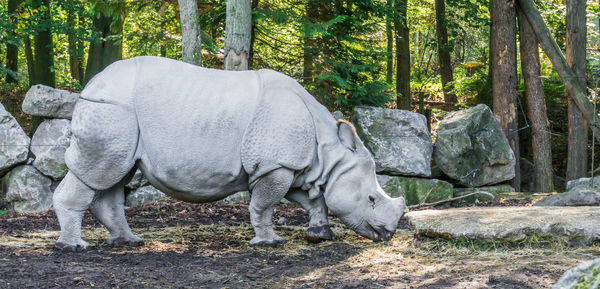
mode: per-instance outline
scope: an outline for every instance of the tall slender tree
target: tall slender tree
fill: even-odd
[[[77,80],[81,83],[84,74],[83,67],[83,45],[81,39],[78,38],[76,34],[77,25],[81,20],[76,12],[75,6],[72,0],[67,0],[67,24],[69,31],[67,35],[68,42],[69,62],[70,72],[72,78]]]
[[[256,24],[254,20],[252,20],[251,32],[250,41],[250,49],[248,59],[248,69],[253,69],[254,67],[254,52],[255,54],[254,46],[255,40]],[[259,1],[260,0],[252,0],[251,9],[253,11],[258,7]]]
[[[250,0],[227,0],[226,13],[226,25],[224,55],[225,53],[225,70],[248,70],[248,58],[250,50],[250,46],[252,25],[252,12]]]
[[[386,23],[386,38],[387,42],[386,57],[386,82],[390,84],[392,83],[394,70],[394,62],[393,64],[394,56],[393,51],[394,45],[394,41],[393,20],[394,10],[393,12],[394,6],[394,0],[388,0],[387,2],[388,8],[388,12],[385,19]]]
[[[450,52],[451,48],[448,41],[448,37],[445,8],[445,0],[435,0],[436,18],[436,27],[437,43],[438,59],[439,63],[443,94],[447,109],[452,109],[457,101],[457,97],[453,91],[453,73],[451,63]]]
[[[508,139],[510,146],[514,153],[516,161],[515,168],[515,177],[512,181],[512,186],[518,191],[520,190],[519,137],[517,132],[518,126],[518,119],[516,103],[517,91],[516,50],[516,33],[515,35],[516,21],[515,0],[490,0],[490,14],[491,18],[490,43],[492,77],[493,111]]]
[[[582,88],[586,87],[586,0],[567,0],[566,29],[567,27],[566,55],[566,59],[575,74],[576,79]],[[570,95],[568,97],[568,119],[569,125],[568,148],[567,173],[567,180],[572,180],[586,176],[587,166],[587,151],[588,125],[581,112]]]
[[[527,99],[528,116],[531,122],[532,132],[532,140],[534,171],[534,188],[536,192],[549,192],[553,191],[553,179],[550,129],[547,114],[543,86],[540,76],[539,46],[537,38],[529,22],[521,10],[518,8],[519,33],[521,64],[525,87],[525,92]]]
[[[6,43],[6,68],[16,73],[18,70],[18,57],[19,47],[13,43]],[[16,13],[17,9],[22,1],[23,0],[7,0],[7,11],[10,15]],[[10,83],[14,83],[18,82],[18,78],[10,74],[6,75],[6,82]],[[9,39],[16,39],[14,33],[9,28],[7,32]],[[9,20],[13,23],[16,22],[16,17],[10,16]]]
[[[41,14],[40,21],[37,28],[37,35],[34,36],[34,47],[35,51],[34,56],[34,67],[35,75],[34,84],[41,84],[53,87],[55,86],[55,78],[53,56],[53,42],[52,33],[51,0],[44,0],[37,2],[41,5],[37,7]]]
[[[197,0],[178,0],[180,16],[180,20],[182,33],[182,60],[185,62],[201,66],[202,64],[202,54],[201,50],[202,46],[200,25],[198,20],[199,18]]]
[[[411,106],[410,81],[410,60],[409,37],[409,29],[407,23],[407,10],[408,0],[395,0],[396,16],[394,20],[394,24],[396,32],[396,75],[397,109],[405,109],[409,110]]]

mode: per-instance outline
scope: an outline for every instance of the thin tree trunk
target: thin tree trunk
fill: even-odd
[[[491,43],[490,43],[492,71],[492,92],[494,105],[493,110],[495,115],[508,138],[509,144],[515,155],[515,177],[512,181],[512,185],[518,192],[520,189],[520,170],[519,137],[517,132],[518,126],[518,119],[516,103],[517,93],[516,50],[516,39],[515,32],[516,24],[514,0],[490,0],[491,32]]]
[[[543,86],[540,76],[539,48],[537,39],[531,26],[522,11],[518,9],[520,51],[521,57],[521,64],[525,87],[525,92],[527,99],[528,116],[531,122],[532,132],[532,140],[534,171],[534,188],[536,192],[553,192],[553,178],[550,129],[547,114]]]
[[[314,70],[313,66],[316,42],[311,35],[308,35],[309,31],[305,28],[304,32],[303,47],[303,83],[308,84],[312,83]],[[306,13],[307,21],[316,22],[318,15],[319,4],[317,0],[307,0],[306,5]]]
[[[18,55],[19,47],[13,44],[7,43],[6,48],[6,68],[14,72],[18,72]],[[7,11],[9,15],[15,13],[22,0],[8,0],[7,5]],[[7,74],[6,78],[6,82],[11,83],[18,83],[18,77],[14,77],[12,74]],[[11,30],[8,30],[9,38],[15,38]],[[16,24],[16,17],[11,16],[10,19]]]
[[[396,32],[396,60],[397,64],[396,68],[397,70],[396,77],[397,107],[399,109],[403,109],[410,110],[411,106],[410,81],[410,61],[409,38],[409,30],[407,24],[407,0],[398,0],[395,2],[396,14],[394,24]]]
[[[392,21],[392,13],[394,6],[394,0],[388,0],[388,5],[389,11],[386,17],[386,31],[387,47],[386,54],[387,52],[386,59],[386,82],[391,84],[393,80],[394,62],[393,64],[394,56],[393,51],[394,39]]]
[[[33,86],[36,82],[35,78],[34,61],[32,48],[31,41],[29,37],[30,36],[25,36],[24,40],[24,44],[26,59],[27,67],[29,82],[29,86]]]
[[[457,101],[457,96],[452,92],[453,88],[453,75],[450,54],[450,48],[448,43],[447,26],[445,14],[445,0],[435,0],[436,16],[436,23],[437,45],[438,57],[440,68],[441,80],[443,88],[444,100],[446,104],[446,109],[452,109],[455,105]]]
[[[225,54],[225,70],[248,70],[248,59],[250,47],[252,24],[252,12],[250,0],[227,0],[226,9],[226,26],[224,54]]]
[[[76,19],[77,15],[75,13],[72,0],[67,0],[67,6],[69,9],[67,12],[67,26],[69,27],[69,31],[67,35],[68,42],[69,64],[71,76],[74,80],[75,79],[81,83],[82,79],[82,58],[80,54],[83,52],[79,50],[79,41],[75,33],[76,29]]]
[[[197,2],[196,0],[178,0],[180,13],[180,19],[182,34],[182,61],[200,66],[202,65],[202,55],[201,50],[202,46],[201,39],[201,31],[198,19],[199,18]]]
[[[250,50],[248,58],[248,69],[254,69],[254,56],[255,52],[254,48],[255,38],[256,22],[252,21],[251,33],[250,42]],[[259,0],[252,0],[251,8],[253,12],[258,6]]]
[[[53,69],[53,44],[51,26],[50,0],[44,0],[41,4],[45,7],[42,16],[42,22],[38,29],[38,33],[34,38],[34,45],[35,49],[34,60],[35,80],[34,84],[41,84],[53,87],[55,86],[55,75]]]
[[[586,0],[567,0],[566,29],[567,29],[566,40],[566,60],[576,76],[576,80],[582,88],[586,87]],[[573,100],[572,96],[568,95],[568,120],[569,126],[568,149],[567,172],[567,181],[587,176],[587,150],[588,126],[583,115]]]
[[[90,42],[88,54],[88,58],[84,80],[84,84],[87,84],[96,74],[100,72],[109,65],[114,62],[122,59],[122,41],[118,39],[114,39],[114,37],[122,35],[124,16],[122,13],[120,17],[114,19],[101,14],[99,17],[95,17],[93,21],[93,25],[99,39]]]

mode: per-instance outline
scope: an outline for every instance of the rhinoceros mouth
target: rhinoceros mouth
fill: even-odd
[[[390,231],[386,230],[383,226],[375,226],[375,227],[370,224],[368,224],[369,228],[373,231],[372,238],[371,238],[374,242],[378,242],[382,241],[386,242],[390,240],[394,233],[394,231]]]

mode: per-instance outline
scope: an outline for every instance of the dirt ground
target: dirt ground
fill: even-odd
[[[84,238],[95,247],[84,253],[65,253],[52,248],[60,230],[54,212],[24,216],[11,213],[0,216],[0,288],[276,288],[548,288],[569,268],[583,261],[600,256],[600,246],[570,248],[557,244],[523,244],[505,245],[459,244],[441,240],[417,240],[404,223],[391,241],[386,243],[375,243],[365,239],[346,229],[333,217],[332,228],[338,237],[337,241],[308,245],[303,236],[307,220],[302,210],[292,205],[282,205],[275,211],[276,231],[289,241],[283,248],[253,248],[247,244],[253,236],[247,205],[218,202],[210,204],[192,204],[167,200],[149,204],[139,208],[127,209],[128,220],[135,233],[145,239],[145,245],[137,248],[112,248],[105,243],[108,233],[87,213],[84,222]]]

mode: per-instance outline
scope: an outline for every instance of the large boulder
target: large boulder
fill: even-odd
[[[26,162],[28,154],[30,142],[30,139],[19,125],[14,117],[9,112],[5,110],[4,106],[0,104],[0,176],[3,175],[16,165]]]
[[[65,161],[64,155],[66,150],[69,145],[71,134],[71,125],[69,120],[65,119],[50,119],[42,122],[34,133],[31,143],[31,151],[36,157],[32,165],[45,175],[51,177],[55,180],[62,179],[68,171]]]
[[[384,191],[391,197],[404,197],[407,205],[412,205],[419,204],[426,197],[425,203],[429,203],[449,199],[453,197],[453,186],[447,182],[435,179],[411,178],[395,176],[377,175],[377,180]]]
[[[596,206],[600,205],[600,193],[597,188],[593,188],[586,185],[581,185],[576,187],[575,187],[568,191],[567,192],[551,195],[535,203],[534,206]]]
[[[600,283],[600,258],[598,258],[593,260],[582,263],[577,266],[572,268],[565,272],[557,282],[552,287],[552,289],[575,288],[597,288]]]
[[[430,163],[433,147],[425,116],[410,111],[362,106],[364,107],[355,107],[351,120],[354,124],[358,134],[368,149],[372,153],[376,166],[376,172],[391,175],[416,176],[429,177],[431,173]]]
[[[52,180],[41,173],[31,165],[21,165],[12,170],[8,176],[6,200],[13,204],[13,208],[16,212],[23,213],[36,213],[46,211],[50,209],[52,205],[52,198],[53,194],[52,189]]]
[[[225,202],[234,203],[245,203],[249,202],[251,197],[249,191],[240,191],[225,198],[224,200]]]
[[[573,180],[567,182],[566,186],[566,190],[568,191],[576,187],[584,185],[590,187],[588,186],[592,186],[596,188],[600,188],[600,176],[592,178],[581,178]]]
[[[549,240],[554,242],[562,241],[572,245],[591,244],[600,241],[600,227],[598,223],[600,212],[597,207],[557,207],[553,208],[533,207],[469,207],[440,210],[425,210],[406,213],[405,217],[409,224],[415,231],[417,236],[438,237],[452,239],[459,239],[477,240],[487,242],[520,242],[528,239]]]
[[[79,94],[42,85],[34,85],[28,91],[22,104],[22,111],[28,114],[52,118],[64,118],[71,119],[74,107],[79,97]]]
[[[154,187],[149,185],[138,188],[134,191],[130,192],[127,196],[124,204],[128,207],[136,207],[144,205],[144,204],[159,200],[167,197],[168,196]]]
[[[449,114],[439,123],[437,139],[434,148],[434,156],[435,162],[443,172],[463,185],[471,187],[477,187],[513,179],[515,175],[515,157],[501,128],[490,109],[485,105],[481,104],[469,109],[454,112]]]

